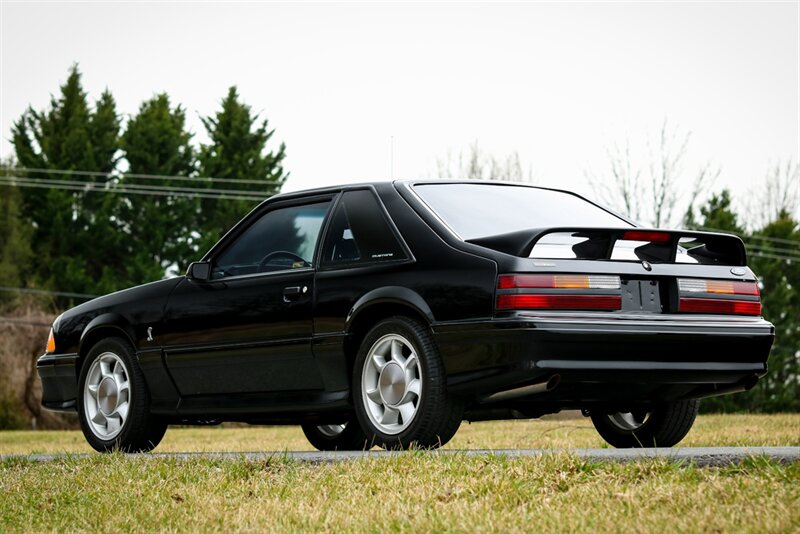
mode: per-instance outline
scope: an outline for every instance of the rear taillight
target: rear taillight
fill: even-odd
[[[498,310],[544,309],[557,310],[620,310],[622,302],[619,276],[595,275],[584,275],[518,274],[516,275],[502,275],[498,278],[496,306]]]
[[[760,293],[757,283],[737,281],[696,279],[678,279],[679,294],[678,312],[721,314],[761,315]]]

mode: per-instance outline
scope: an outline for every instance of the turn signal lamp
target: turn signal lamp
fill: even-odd
[[[46,351],[48,353],[54,353],[56,349],[55,341],[54,336],[53,330],[51,327],[49,334]]]

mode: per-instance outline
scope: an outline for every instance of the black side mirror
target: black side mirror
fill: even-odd
[[[205,282],[211,279],[211,262],[194,262],[189,265],[186,275],[188,279],[201,282]]]

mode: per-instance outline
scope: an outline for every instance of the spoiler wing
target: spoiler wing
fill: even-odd
[[[568,234],[573,237],[586,239],[572,246],[577,259],[596,260],[610,260],[616,241],[641,241],[646,243],[635,248],[634,252],[639,259],[653,263],[675,263],[679,244],[685,250],[687,255],[701,264],[714,264],[736,266],[746,266],[746,253],[743,241],[735,235],[709,232],[634,228],[597,228],[557,227],[551,228],[525,230],[467,240],[467,242],[519,257],[529,257],[536,244],[544,237],[551,234]]]

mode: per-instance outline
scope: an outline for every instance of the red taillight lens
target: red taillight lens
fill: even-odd
[[[690,298],[681,298],[679,302],[679,311],[684,312],[714,313],[752,315],[761,315],[761,303],[757,301],[747,301],[720,299]]]
[[[611,275],[563,274],[515,274],[499,276],[497,285],[498,291],[496,306],[498,310],[546,309],[557,310],[621,310],[621,281],[619,276]]]
[[[671,237],[669,233],[649,231],[626,231],[620,239],[627,241],[642,241],[657,242],[661,243],[669,241]]]
[[[685,312],[719,314],[761,315],[760,291],[757,283],[732,280],[678,279],[679,297],[678,312]]]
[[[617,310],[621,308],[621,296],[591,295],[544,295],[522,294],[505,294],[497,296],[496,309],[544,309],[595,310]]]

